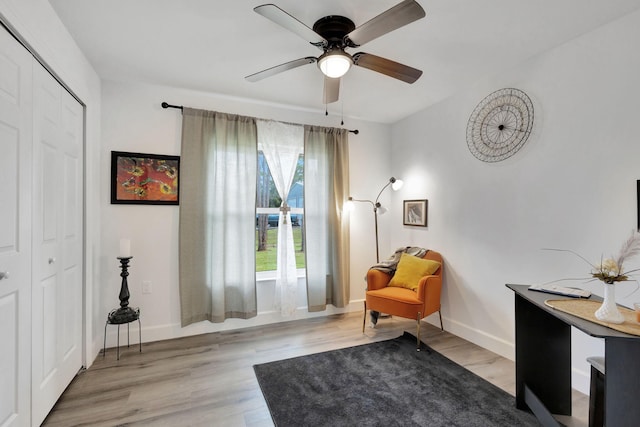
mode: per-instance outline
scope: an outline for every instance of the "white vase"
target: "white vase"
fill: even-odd
[[[624,322],[624,317],[620,311],[619,311],[615,301],[615,284],[608,284],[604,283],[604,300],[599,309],[595,312],[595,316],[598,320],[609,323],[620,324]]]

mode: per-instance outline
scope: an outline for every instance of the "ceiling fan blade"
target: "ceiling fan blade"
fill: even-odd
[[[355,65],[369,69],[403,81],[407,83],[413,83],[422,75],[422,71],[394,61],[385,58],[370,54],[360,52],[353,55],[354,66]]]
[[[400,3],[368,21],[350,32],[347,36],[347,43],[352,47],[360,46],[372,40],[426,16],[424,9],[414,0],[405,0]]]
[[[255,82],[282,72],[296,68],[300,66],[316,62],[318,60],[314,57],[305,57],[278,65],[261,71],[250,75],[245,77],[246,80],[250,82]]]
[[[312,44],[320,47],[327,44],[327,40],[314,31],[306,25],[285,11],[273,4],[264,4],[254,8],[254,11],[284,28],[298,35]]]
[[[339,97],[339,93],[341,78],[330,78],[325,76],[324,79],[323,104],[327,104],[332,103],[338,101]]]

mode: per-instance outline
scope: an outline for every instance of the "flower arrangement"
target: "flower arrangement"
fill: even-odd
[[[599,280],[607,284],[613,284],[617,282],[632,280],[628,276],[634,272],[639,271],[640,269],[636,269],[627,271],[623,271],[623,264],[630,258],[640,253],[640,233],[632,231],[631,235],[624,243],[617,257],[613,257],[602,259],[600,263],[595,265],[579,254],[571,250],[561,249],[546,249],[555,251],[570,252],[587,262],[592,268],[591,274],[592,278]]]
[[[631,235],[623,245],[617,258],[608,258],[601,262],[600,265],[594,266],[591,275],[595,278],[609,284],[612,284],[616,282],[623,282],[629,280],[628,274],[638,270],[637,269],[626,272],[622,269],[624,262],[629,258],[640,253],[640,233],[633,232]]]
[[[584,260],[592,267],[591,274],[592,278],[599,280],[606,284],[604,291],[604,299],[602,304],[594,314],[595,318],[606,323],[611,323],[618,324],[623,323],[625,319],[618,309],[615,300],[615,288],[613,285],[617,282],[628,281],[631,273],[638,271],[639,269],[625,271],[622,266],[629,258],[640,253],[640,234],[634,231],[631,235],[624,243],[617,257],[612,257],[605,259],[601,259],[600,264],[594,265],[577,253],[571,250],[551,249],[552,250],[570,252]]]
[[[594,278],[608,284],[613,284],[617,282],[625,281],[629,280],[628,274],[639,270],[636,269],[624,272],[623,267],[624,262],[629,258],[640,253],[640,234],[633,231],[631,235],[623,245],[617,258],[614,259],[613,257],[605,259],[597,266],[593,266],[592,275]]]

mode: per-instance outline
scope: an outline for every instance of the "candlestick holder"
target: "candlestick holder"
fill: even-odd
[[[120,262],[121,273],[120,275],[122,278],[121,287],[119,295],[120,303],[120,307],[109,313],[109,323],[118,324],[128,323],[139,319],[139,309],[134,309],[129,306],[129,300],[130,296],[127,278],[129,275],[128,271],[129,261],[134,257],[128,256],[130,257],[116,257]]]
[[[127,257],[117,257],[120,263],[122,281],[119,295],[120,303],[120,307],[109,312],[105,326],[103,349],[103,359],[106,353],[106,337],[107,327],[109,324],[118,326],[117,339],[117,360],[119,360],[120,350],[120,325],[127,324],[127,347],[129,347],[129,324],[137,320],[139,331],[139,351],[142,351],[141,329],[140,318],[140,308],[129,308],[129,299],[130,295],[127,282],[129,262],[133,257],[129,256]]]
[[[128,283],[127,278],[129,274],[128,271],[129,262],[133,257],[118,257],[120,264],[121,272],[120,276],[122,277],[121,289],[119,294],[120,304],[121,308],[127,308],[129,303],[129,299],[130,295],[128,287]]]

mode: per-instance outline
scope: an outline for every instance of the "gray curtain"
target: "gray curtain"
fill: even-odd
[[[257,147],[257,135],[255,119],[246,117],[208,111],[184,108],[183,113],[180,178],[179,263],[179,271],[182,326],[201,321],[222,322],[228,318],[249,318],[257,315],[255,272],[255,226]]]
[[[306,269],[308,304],[309,311],[323,311],[328,303],[338,307],[345,307],[349,301],[349,259],[350,247],[348,215],[344,213],[343,209],[349,193],[349,177],[348,130],[305,125],[305,143],[304,152],[305,158],[304,187],[305,219],[304,223],[306,240]]]

